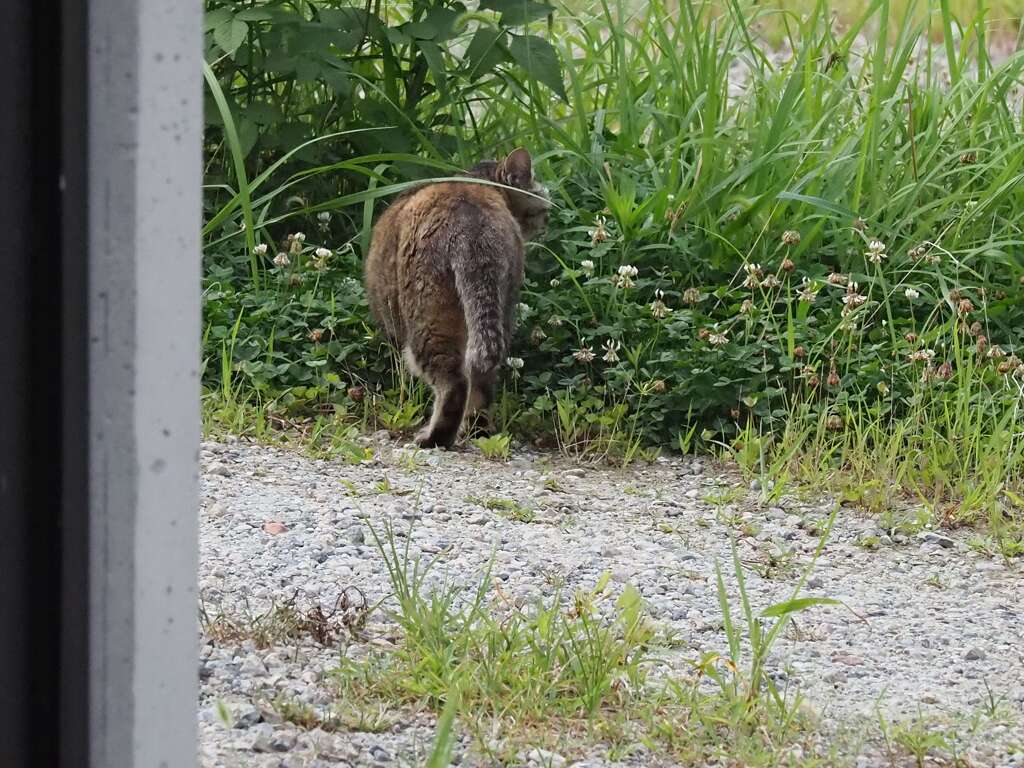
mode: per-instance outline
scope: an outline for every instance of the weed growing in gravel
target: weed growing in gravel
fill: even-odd
[[[326,611],[321,605],[300,601],[297,593],[281,601],[274,601],[262,612],[253,611],[246,600],[240,614],[232,615],[224,612],[210,613],[204,602],[200,602],[200,622],[204,635],[217,645],[234,644],[251,641],[260,649],[278,645],[288,645],[310,638],[324,646],[335,645],[342,637],[360,637],[371,608],[361,591],[353,586],[343,590],[332,607]]]
[[[480,449],[485,458],[492,460],[508,460],[510,453],[511,438],[508,434],[500,434],[477,438],[471,442]]]
[[[518,522],[530,523],[536,521],[536,510],[529,506],[523,505],[513,499],[508,499],[492,497],[485,498],[475,497],[468,497],[467,501],[477,504],[489,510],[498,511],[511,520]]]
[[[373,530],[393,591],[392,617],[401,635],[391,647],[371,647],[365,655],[344,657],[336,674],[340,701],[394,709],[423,706],[442,714],[437,743],[442,752],[451,741],[451,718],[474,736],[474,750],[499,765],[517,761],[524,750],[536,749],[576,755],[601,749],[610,756],[627,757],[643,745],[691,765],[726,756],[747,765],[776,765],[782,755],[790,766],[813,765],[810,723],[798,697],[777,689],[764,668],[773,644],[795,613],[830,600],[798,597],[803,578],[789,600],[755,614],[748,601],[738,555],[732,560],[739,591],[738,613],[731,603],[720,573],[719,593],[729,650],[727,655],[704,654],[685,675],[667,670],[657,673],[660,634],[646,614],[641,594],[628,585],[615,597],[606,574],[593,588],[524,607],[491,584],[490,568],[485,568],[476,587],[461,588],[449,579],[437,580],[432,573],[438,562],[409,557],[409,536],[401,546],[389,525],[380,536]]]

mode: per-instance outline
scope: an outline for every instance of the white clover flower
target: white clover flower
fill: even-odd
[[[638,276],[638,269],[631,265],[621,265],[617,271],[617,277],[615,283],[617,287],[627,289],[633,287],[634,283],[632,279]]]
[[[606,241],[609,236],[609,234],[606,228],[606,217],[598,215],[595,220],[596,225],[594,229],[587,231],[593,245]]]
[[[905,295],[908,299],[912,300],[916,299],[920,297],[920,293],[912,287],[908,287],[905,291]]]
[[[776,288],[780,286],[780,282],[777,277],[773,274],[769,274],[762,282],[762,286],[766,288]]]
[[[887,256],[885,252],[886,246],[882,241],[873,238],[868,245],[868,251],[865,255],[869,261],[876,264],[880,264]]]
[[[714,346],[722,346],[728,343],[728,338],[726,332],[722,332],[720,333],[713,333],[708,336],[708,343]]]
[[[293,240],[297,241],[300,243],[304,242],[306,238],[305,234],[301,232],[297,232],[292,235]]]
[[[564,322],[563,318],[557,315],[552,315],[548,321],[548,325],[555,328],[562,326]]]
[[[935,351],[931,349],[924,349],[922,350],[916,350],[908,355],[908,360],[915,362],[925,361],[926,362],[931,361],[935,356]]]
[[[663,319],[669,315],[673,310],[666,305],[663,300],[663,292],[659,290],[656,293],[656,298],[650,305],[650,310],[653,316],[657,319]]]
[[[254,253],[259,256],[263,256],[266,255],[268,249],[268,245],[264,243],[259,243],[254,248]]]
[[[314,252],[316,257],[320,259],[325,259],[332,255],[332,251],[324,247],[318,247]]]
[[[329,222],[331,219],[331,213],[327,211],[322,211],[317,214],[317,219],[321,222]]]
[[[561,281],[557,278],[552,278],[549,283],[551,288],[555,288],[559,287]]]
[[[619,342],[610,339],[602,345],[605,352],[602,358],[606,363],[615,363],[619,361],[617,353],[621,346]]]
[[[513,370],[517,371],[523,368],[524,363],[523,359],[516,357],[510,357],[506,359],[506,365]]]
[[[290,264],[290,260],[287,253],[281,252],[274,257],[273,261],[274,265],[278,267],[285,267]]]
[[[581,261],[580,267],[583,274],[588,278],[593,276],[595,269],[595,265],[593,261],[589,259],[584,259],[586,260]]]
[[[581,339],[581,347],[573,353],[573,357],[579,362],[588,363],[593,361],[595,357],[592,347],[586,346],[586,339]]]
[[[762,268],[758,263],[747,263],[742,266],[747,276],[743,283],[743,287],[754,289],[760,287],[761,283],[760,279],[763,273]]]
[[[867,301],[866,297],[859,293],[859,285],[855,282],[850,282],[847,287],[847,293],[843,296],[842,301],[844,307],[841,314],[845,317],[851,312],[862,305]]]
[[[808,303],[813,303],[816,299],[819,288],[806,277],[804,277],[798,294],[799,299]]]

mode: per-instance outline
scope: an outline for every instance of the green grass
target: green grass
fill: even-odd
[[[478,504],[486,509],[499,512],[511,520],[526,523],[534,522],[536,518],[536,511],[533,507],[522,504],[513,499],[490,497],[486,498],[470,497],[466,500]]]
[[[401,637],[392,648],[344,658],[336,674],[339,702],[361,705],[381,719],[408,708],[424,707],[440,715],[436,752],[449,749],[454,729],[471,734],[475,753],[498,764],[512,764],[522,749],[543,748],[570,757],[594,752],[623,757],[645,746],[692,765],[727,755],[753,766],[773,765],[796,744],[808,751],[791,765],[819,765],[809,747],[814,722],[794,691],[778,689],[764,671],[769,651],[794,614],[834,600],[799,597],[806,574],[798,580],[790,599],[755,614],[747,598],[742,566],[735,554],[732,566],[739,592],[730,596],[720,571],[718,585],[728,650],[723,654],[708,653],[694,661],[690,671],[659,670],[658,649],[670,641],[646,615],[642,595],[628,584],[616,595],[605,574],[593,588],[524,607],[491,586],[490,568],[484,570],[475,586],[461,587],[445,577],[439,581],[431,574],[437,563],[412,559],[389,528],[374,536],[394,593],[385,606]]]

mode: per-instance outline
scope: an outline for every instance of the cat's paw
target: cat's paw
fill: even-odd
[[[435,444],[432,440],[432,432],[429,426],[418,431],[414,437],[414,442],[421,448],[431,448],[435,446]]]

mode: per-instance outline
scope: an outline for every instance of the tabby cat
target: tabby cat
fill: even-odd
[[[549,206],[545,190],[533,179],[531,154],[520,147],[499,162],[487,161],[475,165],[465,176],[503,184],[505,188],[470,182],[434,182],[414,187],[398,196],[376,223],[364,269],[371,312],[390,340],[401,349],[409,368],[432,386],[435,398],[431,420],[414,438],[420,447],[452,446],[465,416],[487,409],[493,399],[498,369],[508,353],[518,298],[524,275],[524,241],[544,230]]]

